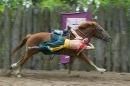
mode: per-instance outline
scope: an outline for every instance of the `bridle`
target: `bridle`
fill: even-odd
[[[75,30],[78,35],[80,35],[77,33],[80,33],[81,36],[85,36],[82,38],[89,38],[89,35],[88,34],[90,33],[86,34],[81,30],[79,28],[75,28],[77,29]],[[102,27],[98,24],[96,24],[96,28],[92,31],[93,34],[92,35],[96,33],[96,31],[100,30],[98,31],[103,30],[104,30],[103,27]],[[102,37],[98,37],[103,40],[106,39],[105,36],[100,36]],[[70,36],[69,37],[70,39]]]
[[[100,30],[104,31],[103,27],[98,24],[94,25],[96,26],[95,29],[94,31],[93,29],[93,34],[97,33],[96,32],[96,30],[99,31],[97,30],[101,31]],[[77,29],[78,31],[86,37],[88,36],[82,32],[78,27]],[[105,40],[106,39],[105,36],[101,36],[100,39]]]
[[[83,35],[84,35],[85,38],[88,36],[84,33],[78,28],[77,31],[78,31]]]
[[[82,36],[83,34],[84,38],[89,38],[87,34],[86,34],[78,28],[76,29]],[[95,31],[93,31],[93,33],[94,35]],[[77,32],[76,31],[76,33],[77,33]]]
[[[104,31],[103,27],[98,24],[95,25],[97,26],[96,30],[100,30],[99,31],[101,30]],[[106,38],[107,37],[103,36],[99,39],[105,40]]]

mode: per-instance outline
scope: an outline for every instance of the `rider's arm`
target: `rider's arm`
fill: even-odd
[[[94,44],[88,43],[90,44],[86,46],[86,49],[94,49],[96,48],[92,45]]]
[[[48,46],[52,47],[56,47],[62,45],[63,45],[64,41],[64,39],[63,38],[59,38],[59,39],[53,42],[48,43]]]

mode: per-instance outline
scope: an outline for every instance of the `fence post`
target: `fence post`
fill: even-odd
[[[9,17],[10,13],[10,10],[8,6],[6,6],[4,14],[4,18],[3,27],[3,38],[4,36],[3,41],[4,41],[3,44],[4,42],[3,47],[3,58],[2,56],[3,60],[3,68],[6,69],[4,70],[9,69],[11,61],[10,56],[10,41],[11,43],[10,38],[11,40],[10,35],[10,28],[11,30],[10,25],[10,15]]]

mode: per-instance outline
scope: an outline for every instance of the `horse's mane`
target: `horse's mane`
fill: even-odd
[[[88,21],[87,22],[83,22],[80,24],[78,26],[79,29],[86,29],[87,27],[91,27],[96,25],[96,22]]]

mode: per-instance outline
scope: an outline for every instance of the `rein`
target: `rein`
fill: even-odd
[[[77,29],[78,31],[86,37],[88,36],[81,31],[82,30]]]
[[[77,27],[77,31],[79,31],[80,34],[81,32],[81,36],[82,34],[85,38],[89,38],[87,36],[89,35],[84,34],[83,31],[82,31],[78,28]],[[94,25],[96,26],[96,29],[103,30],[104,31],[103,27],[98,24]],[[106,37],[102,37],[100,38],[104,40],[105,38]],[[93,30],[93,33],[95,33],[95,30]],[[76,32],[76,33],[77,33],[77,32]]]
[[[82,33],[80,34],[84,36],[84,37],[89,39],[87,34],[86,34],[78,28],[77,31],[79,31],[79,33]],[[95,33],[95,31],[92,32]],[[76,33],[77,33],[77,32],[76,31]],[[81,37],[82,37],[83,36],[81,36]]]

